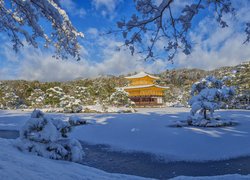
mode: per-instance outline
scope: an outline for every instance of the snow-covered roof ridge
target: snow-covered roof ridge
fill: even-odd
[[[135,86],[131,86],[123,87],[123,89],[129,89],[142,88],[153,87],[154,86],[160,88],[167,89],[170,87],[165,87],[153,84],[149,85],[143,85]]]
[[[125,77],[125,78],[130,79],[137,78],[141,78],[147,76],[148,76],[154,79],[158,79],[160,78],[146,73],[142,71],[134,75]]]

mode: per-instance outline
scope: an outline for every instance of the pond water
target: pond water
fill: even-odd
[[[131,152],[127,153],[118,151],[110,151],[110,147],[106,145],[92,145],[85,142],[81,142],[85,152],[86,156],[81,164],[96,168],[112,173],[118,173],[135,175],[139,176],[155,178],[160,179],[167,179],[178,176],[182,175],[189,176],[209,176],[229,174],[250,174],[250,157],[243,157],[232,159],[220,161],[196,162],[186,162],[182,161],[178,162],[165,162],[164,160],[156,159],[153,155],[140,152]],[[19,131],[0,130],[0,137],[4,138],[13,139],[17,138],[19,135]]]
[[[82,146],[86,148],[85,149],[86,156],[82,164],[104,170],[105,171],[113,173],[120,173],[160,179],[167,179],[182,175],[189,176],[209,176],[229,174],[250,174],[250,157],[244,157],[227,160],[219,161],[197,162],[186,162],[182,161],[176,162],[169,162],[167,163],[163,160],[157,159],[150,154],[139,152],[127,153],[115,151],[110,151],[109,146],[103,145],[91,145],[82,142]]]

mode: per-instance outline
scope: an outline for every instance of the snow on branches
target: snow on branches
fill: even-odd
[[[19,149],[36,154],[36,155],[41,156],[48,158],[60,160],[65,160],[77,162],[81,161],[84,155],[81,144],[75,139],[71,139],[67,138],[68,134],[71,130],[71,126],[69,122],[63,121],[59,119],[54,119],[46,116],[42,111],[38,110],[34,110],[32,114],[30,119],[24,124],[20,131],[20,138],[18,139],[16,144]]]
[[[231,14],[235,15],[235,10],[232,6],[231,0],[203,0],[187,1],[181,2],[181,7],[175,0],[163,0],[159,1],[151,0],[134,0],[135,2],[137,12],[132,15],[129,20],[122,19],[117,22],[118,30],[113,32],[119,32],[123,37],[125,42],[124,45],[128,47],[132,55],[137,52],[142,55],[145,60],[150,59],[156,59],[158,55],[167,53],[168,60],[174,61],[172,60],[179,49],[182,52],[187,55],[191,53],[192,47],[188,33],[190,29],[194,18],[200,13],[202,9],[207,9],[213,13],[219,25],[223,28],[228,26],[226,22],[223,18],[225,14]],[[247,21],[245,31],[248,39],[244,42],[249,42],[250,33],[249,29],[250,25]],[[162,46],[162,52],[158,52],[160,47],[155,44]],[[109,33],[113,33],[112,29]],[[156,51],[159,54],[155,54]]]
[[[189,104],[191,107],[190,116],[188,122],[193,125],[201,123],[209,123],[209,121],[215,119],[213,115],[214,111],[220,109],[222,102],[228,101],[228,100],[234,96],[235,92],[233,87],[229,87],[224,84],[224,83],[227,79],[228,78],[223,78],[223,80],[219,80],[212,76],[207,76],[207,77],[196,83],[192,85],[191,96],[192,96],[190,100],[189,99]],[[200,112],[197,114],[198,110]],[[208,110],[209,114],[207,112]]]
[[[79,49],[80,51],[80,46],[78,42],[78,37],[83,37],[82,33],[77,31],[75,27],[72,24],[67,14],[61,7],[58,0],[9,0],[11,1],[4,0],[0,0],[0,32],[5,32],[11,39],[15,51],[18,51],[23,44],[23,36],[27,42],[34,47],[38,47],[39,45],[38,39],[44,40],[44,46],[47,47],[52,44],[55,48],[56,58],[67,58],[68,54],[78,59],[80,58]],[[51,26],[51,28],[46,27],[46,23],[43,27],[40,21],[46,20]]]
[[[129,100],[129,96],[128,93],[121,88],[117,88],[115,92],[111,94],[110,99],[112,105],[119,106],[131,106],[132,103],[130,99]]]
[[[82,104],[81,100],[77,99],[75,99],[75,97],[68,95],[64,95],[60,100],[60,106],[64,108],[64,112],[69,113],[78,113],[82,111],[82,107],[81,103]]]

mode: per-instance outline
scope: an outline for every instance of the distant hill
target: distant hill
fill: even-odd
[[[121,87],[126,86],[128,82],[122,75],[118,77],[112,76],[103,76],[98,78],[84,79],[79,78],[73,81],[63,82],[50,82],[28,81],[22,80],[0,81],[0,108],[5,109],[10,109],[30,107],[30,108],[39,107],[59,107],[60,103],[59,99],[68,95],[72,97],[83,99],[83,104],[105,103],[110,96],[115,90],[116,87]],[[232,78],[228,84],[236,87],[238,95],[245,95],[249,98],[250,90],[250,61],[248,62],[242,63],[236,66],[219,68],[211,71],[207,71],[198,69],[181,69],[167,70],[164,72],[155,75],[161,78],[156,82],[161,85],[170,87],[165,94],[165,101],[172,105],[178,104],[187,105],[187,101],[189,98],[189,92],[192,84],[195,82],[208,75],[213,75],[219,78],[226,76]],[[59,95],[53,88],[58,87],[61,89]],[[79,89],[83,89],[80,92]]]
[[[168,70],[158,75],[161,77],[161,78],[159,82],[161,85],[169,86],[170,88],[166,93],[165,101],[170,102],[174,102],[178,103],[178,102],[185,105],[187,101],[189,98],[189,92],[191,85],[195,82],[208,75],[212,75],[222,79],[225,75],[231,78],[229,85],[234,86],[236,87],[237,93],[237,94],[246,93],[250,93],[250,61],[248,62],[242,63],[236,66],[224,67],[216,69],[211,71],[207,71],[198,69],[186,69]]]

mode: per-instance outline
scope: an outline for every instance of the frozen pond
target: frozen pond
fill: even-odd
[[[83,164],[100,169],[108,172],[115,173],[120,173],[160,179],[167,179],[182,175],[189,176],[209,176],[229,174],[250,174],[250,157],[245,157],[219,161],[195,162],[186,162],[182,161],[178,162],[170,162],[166,163],[164,160],[157,159],[152,155],[140,152],[128,153],[121,152],[115,151],[108,151],[109,147],[105,145],[90,145],[85,143],[81,143],[85,149],[86,156],[84,160]]]
[[[19,136],[19,132],[14,130],[0,130],[0,138],[10,139],[14,139],[18,137]]]
[[[150,177],[160,179],[166,179],[182,175],[189,176],[206,176],[230,174],[250,174],[250,157],[244,157],[220,161],[196,162],[186,162],[182,161],[178,162],[169,162],[167,163],[160,159],[156,159],[155,157],[150,154],[139,152],[132,152],[128,153],[116,151],[110,151],[110,147],[106,145],[92,145],[82,142],[82,145],[86,154],[85,158],[82,164],[107,171],[107,172],[128,174],[146,177]],[[0,137],[5,138],[13,139],[18,137],[19,135],[18,131],[10,130],[0,130]]]

